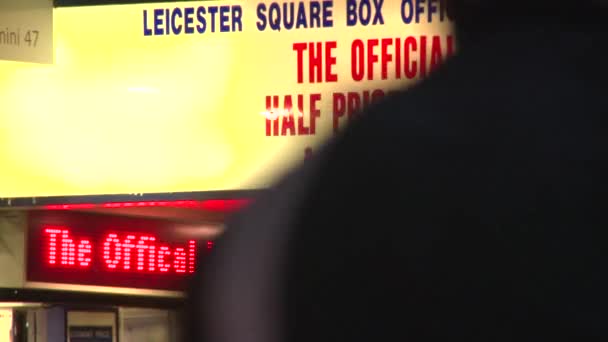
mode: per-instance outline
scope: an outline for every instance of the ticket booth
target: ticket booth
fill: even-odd
[[[160,208],[151,202],[139,202],[139,209],[129,206],[120,208],[114,203],[114,209],[74,209],[67,205],[37,209],[0,211],[0,342],[90,342],[143,341],[176,342],[181,340],[182,313],[188,281],[194,272],[200,269],[200,257],[212,249],[214,239],[223,232],[222,217],[237,207],[226,205],[220,211],[218,201],[214,201],[215,211],[194,208],[196,201],[189,201],[189,208],[179,208],[185,202],[164,202]],[[203,207],[204,202],[200,200],[197,204]]]

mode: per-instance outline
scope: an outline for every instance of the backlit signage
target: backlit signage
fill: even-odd
[[[407,88],[428,76],[458,50],[445,0],[308,0],[304,1],[240,0],[163,2],[136,0],[56,0],[53,14],[54,64],[44,66],[0,61],[0,206],[42,205],[87,204],[92,202],[141,200],[139,193],[154,201],[241,198],[240,192],[263,191],[294,167],[308,159],[327,140],[340,133],[365,107],[398,89]],[[120,1],[123,5],[86,6]]]
[[[200,242],[180,232],[178,224],[164,220],[123,217],[67,212],[40,211],[31,213],[29,218],[28,241],[28,264],[27,275],[28,281],[103,286],[112,286],[149,289],[174,290],[183,290],[188,279],[197,269],[197,255],[201,250],[201,243],[204,251],[212,247],[212,241]]]
[[[43,230],[45,237],[43,244],[43,249],[46,253],[45,264],[52,266],[87,269],[92,267],[92,258],[98,255],[98,250],[102,250],[102,266],[109,270],[117,270],[136,272],[146,272],[165,273],[170,272],[178,274],[194,273],[196,241],[189,240],[187,246],[177,247],[172,247],[168,245],[158,245],[156,237],[150,234],[125,234],[107,233],[94,250],[90,238],[75,240],[71,235],[70,227],[48,226]],[[172,262],[167,259],[172,258]]]

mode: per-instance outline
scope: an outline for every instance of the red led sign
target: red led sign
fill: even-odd
[[[188,277],[196,270],[197,253],[201,249],[196,240],[179,232],[179,225],[169,221],[66,212],[54,212],[43,211],[30,213],[28,236],[28,263],[27,276],[29,281],[140,288],[172,290],[183,290]],[[205,242],[203,248],[208,249],[212,247],[212,242]]]

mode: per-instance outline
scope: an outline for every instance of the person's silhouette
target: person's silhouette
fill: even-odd
[[[445,337],[451,341],[545,341],[568,338],[579,340],[608,338],[608,304],[606,300],[607,225],[605,212],[607,127],[606,82],[608,75],[604,49],[608,19],[605,8],[590,1],[491,1],[453,0],[449,3],[457,26],[458,50],[455,56],[422,83],[373,105],[340,135],[227,224],[227,234],[217,243],[210,259],[194,286],[195,322],[188,341],[224,342],[423,341]]]

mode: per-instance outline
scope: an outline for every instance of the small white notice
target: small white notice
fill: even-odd
[[[0,59],[6,60],[49,64],[53,62],[53,0],[0,0]]]
[[[0,309],[0,342],[8,342],[13,341],[13,335],[12,331],[13,323],[13,313],[11,309]]]

